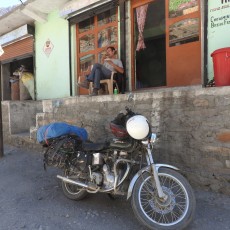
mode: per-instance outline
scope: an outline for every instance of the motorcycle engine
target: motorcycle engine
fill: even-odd
[[[106,164],[104,164],[103,167],[104,183],[104,189],[109,189],[113,187],[114,186],[115,178],[113,171],[112,173],[108,165]]]
[[[113,163],[113,162],[108,163],[107,158],[104,154],[100,153],[94,153],[92,159],[92,165],[93,169],[97,169],[96,171],[92,172],[91,178],[96,184],[100,186],[104,189],[106,190],[112,188],[114,185],[115,178],[114,174],[110,168],[112,167]]]
[[[83,171],[83,172],[87,170],[88,169],[88,165],[90,165],[92,161],[92,157],[91,155],[86,153],[82,151],[77,151],[75,157],[70,160],[71,165],[78,169],[79,171]]]

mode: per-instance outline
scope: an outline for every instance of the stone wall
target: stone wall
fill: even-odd
[[[11,135],[22,133],[28,133],[29,135],[30,128],[31,126],[35,126],[36,124],[36,114],[43,111],[42,108],[42,102],[40,101],[3,101],[2,104],[2,120],[4,135],[4,140],[7,142]]]
[[[43,112],[36,115],[37,127],[55,121],[64,121],[79,126],[85,127],[89,133],[90,139],[94,141],[102,141],[111,137],[109,127],[109,123],[115,116],[119,112],[125,110],[125,106],[133,107],[133,110],[146,116],[150,121],[153,131],[158,133],[159,139],[157,144],[155,157],[158,162],[171,164],[180,168],[182,173],[186,176],[193,185],[198,186],[220,192],[230,194],[230,118],[230,87],[200,88],[202,87],[179,87],[181,88],[160,89],[156,89],[146,92],[134,93],[134,101],[131,105],[127,100],[128,94],[122,95],[110,95],[93,97],[83,96],[53,100],[47,100],[43,101]]]
[[[83,96],[59,100],[52,100],[43,101],[43,107],[44,113],[39,115],[37,120],[39,126],[55,121],[64,121],[78,126],[82,126],[86,128],[90,135],[90,139],[94,141],[99,141],[111,138],[109,132],[109,123],[117,113],[124,110],[125,106],[134,107],[135,111],[144,115],[148,118],[152,125],[153,131],[157,132],[159,136],[159,140],[156,153],[157,161],[174,165],[180,168],[182,171],[192,183],[200,186],[210,188],[215,191],[230,193],[230,124],[229,120],[230,110],[230,87],[210,88],[191,87],[187,88],[156,89],[150,92],[134,93],[134,101],[131,105],[127,101],[128,95],[105,96],[91,97]]]

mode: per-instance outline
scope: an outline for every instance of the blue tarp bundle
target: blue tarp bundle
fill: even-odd
[[[77,135],[82,141],[86,141],[88,138],[88,134],[86,130],[86,129],[79,127],[67,124],[68,123],[58,122],[54,122],[56,123],[51,123],[47,125],[43,126],[40,127],[37,132],[37,141],[40,143],[45,141],[51,138],[55,138],[61,136],[70,134],[73,135]]]

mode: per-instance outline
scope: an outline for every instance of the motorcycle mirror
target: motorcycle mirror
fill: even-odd
[[[134,99],[134,94],[133,93],[129,93],[128,98],[128,102],[132,102]]]
[[[157,137],[158,136],[154,133],[151,134],[151,138],[150,142],[154,143],[156,141]]]

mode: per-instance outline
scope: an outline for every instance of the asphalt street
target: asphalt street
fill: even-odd
[[[139,224],[135,218],[131,208],[130,202],[123,198],[119,198],[112,200],[105,194],[90,194],[86,199],[77,202],[68,199],[63,195],[60,182],[56,177],[57,173],[62,173],[58,169],[49,168],[44,172],[43,165],[43,157],[41,152],[33,150],[21,149],[10,146],[4,146],[4,157],[0,159],[0,230],[20,230],[24,229],[29,230],[118,230],[122,229],[131,230],[144,230],[145,228]],[[222,194],[218,194],[194,188],[197,202],[196,214],[194,220],[186,230],[230,230],[230,197]]]

